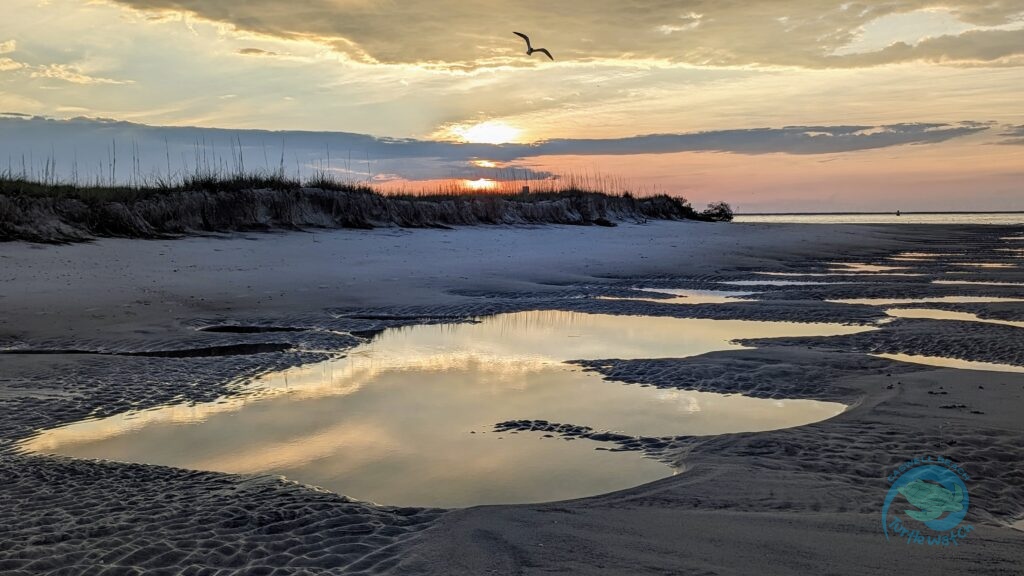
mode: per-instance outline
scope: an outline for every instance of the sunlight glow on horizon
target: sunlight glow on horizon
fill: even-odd
[[[484,178],[480,178],[475,180],[463,180],[462,182],[467,189],[474,191],[487,191],[494,190],[497,186],[497,182],[493,180]]]
[[[455,125],[442,130],[440,134],[453,136],[466,143],[490,144],[503,144],[517,142],[520,135],[523,131],[504,122],[488,120],[480,123]]]

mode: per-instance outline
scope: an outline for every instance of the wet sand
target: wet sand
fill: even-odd
[[[508,428],[589,438],[597,446],[638,451],[681,467],[682,474],[612,494],[552,504],[478,507],[451,511],[369,505],[280,479],[19,454],[14,445],[38,429],[143,407],[245,394],[244,380],[264,372],[324,359],[323,350],[348,349],[381,328],[521,310],[550,309],[617,314],[866,324],[885,319],[885,307],[834,302],[854,298],[1020,297],[1024,272],[1019,255],[1002,250],[1019,231],[1008,227],[661,223],[610,229],[569,227],[351,231],[275,234],[159,241],[106,240],[73,246],[0,245],[0,348],[0,378],[0,511],[4,519],[0,564],[4,574],[76,573],[97,565],[170,573],[200,573],[200,569],[255,573],[265,566],[289,573],[523,574],[806,573],[862,574],[898,570],[905,573],[1017,574],[1024,563],[1024,532],[1009,526],[1024,516],[1024,374],[947,369],[892,361],[871,354],[951,356],[962,360],[1024,365],[1024,330],[1010,325],[901,317],[862,334],[821,338],[786,338],[749,342],[759,347],[677,359],[589,361],[581,365],[621,384],[838,401],[852,408],[828,421],[780,431],[704,437],[621,438],[574,423],[508,422]],[[956,459],[971,473],[970,537],[954,549],[885,542],[879,512],[893,466],[924,452]],[[827,274],[839,263],[882,265],[899,253],[926,251],[956,254],[899,265],[920,276],[813,277],[834,284],[758,286],[757,302],[698,304],[651,302],[641,289],[735,290],[725,282],[757,280],[757,272]],[[1009,321],[1024,320],[1024,305],[1016,302],[941,302],[923,306]],[[952,279],[977,283],[957,285],[931,282]],[[1004,264],[996,267],[961,266],[970,262]],[[196,331],[214,325],[228,331]]]

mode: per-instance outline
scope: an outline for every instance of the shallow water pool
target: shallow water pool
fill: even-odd
[[[828,419],[845,409],[842,404],[801,400],[767,400],[741,396],[659,389],[611,382],[564,362],[571,359],[683,357],[741,347],[730,340],[744,338],[851,334],[873,328],[840,325],[642,317],[554,312],[525,312],[486,317],[477,323],[430,325],[388,330],[340,358],[268,375],[252,383],[254,395],[192,406],[178,405],[87,421],[44,432],[22,446],[31,451],[237,473],[272,473],[362,499],[386,504],[456,507],[476,504],[538,502],[594,495],[645,483],[674,473],[674,469],[636,453],[595,450],[617,446],[583,439],[569,440],[536,432],[494,432],[496,422],[518,419],[539,419],[645,436],[702,435],[777,429]]]
[[[886,298],[882,297],[874,298],[857,298],[826,300],[827,302],[847,304],[878,305],[894,305],[918,303],[989,303],[1012,302],[1024,302],[1024,298],[1004,297],[974,296],[934,296],[930,297],[904,298]]]
[[[871,356],[909,363],[948,368],[971,370],[1009,372],[1024,372],[1024,366],[976,361],[971,361],[948,357],[887,353],[879,353]]]
[[[899,266],[894,266],[876,265],[865,263],[856,263],[835,262],[831,263],[834,267],[829,269],[830,271],[841,272],[872,273],[887,273],[907,270],[907,267]]]
[[[823,285],[846,284],[859,283],[850,281],[837,281],[831,282],[813,281],[791,280],[769,280],[747,280],[719,281],[720,284],[739,286],[814,286]],[[803,275],[812,275],[810,274],[800,274]]]
[[[1024,328],[1024,322],[982,318],[972,313],[936,309],[916,308],[893,308],[885,311],[888,316],[899,318],[932,319],[945,320],[966,321],[993,324],[1006,325],[1015,327]]]
[[[753,300],[745,297],[757,294],[757,292],[749,291],[700,290],[694,289],[675,289],[652,288],[640,290],[672,295],[677,297],[672,299],[650,299],[656,302],[698,304],[712,304],[748,302]]]

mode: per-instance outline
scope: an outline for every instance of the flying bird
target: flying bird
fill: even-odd
[[[526,54],[529,56],[536,52],[544,53],[550,60],[554,61],[554,59],[550,52],[545,48],[533,48],[530,40],[528,36],[524,34],[517,32],[512,32],[516,35],[520,37],[525,41],[527,46],[527,50]]]

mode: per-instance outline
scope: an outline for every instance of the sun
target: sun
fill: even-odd
[[[486,121],[474,124],[455,125],[449,128],[448,132],[462,141],[469,143],[496,144],[502,144],[516,141],[522,130],[501,121]]]
[[[496,181],[484,178],[480,178],[476,180],[464,180],[463,183],[468,190],[477,191],[486,191],[495,189],[497,185]]]

